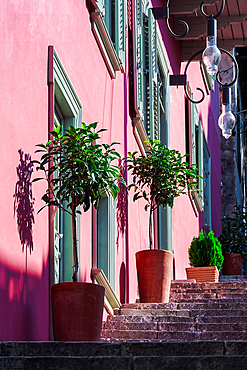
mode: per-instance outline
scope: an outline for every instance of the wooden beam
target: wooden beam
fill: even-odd
[[[194,40],[206,36],[206,20],[203,16],[197,17],[180,17],[176,16],[175,18],[174,16],[174,31],[176,34],[180,34],[184,31],[184,27],[177,21],[179,20],[183,20],[188,23],[189,27],[189,31],[187,35],[182,39],[185,40]],[[245,15],[223,16],[219,17],[217,27],[218,31],[224,28],[229,26],[230,24],[239,23],[243,22],[247,17],[246,13]]]
[[[195,11],[199,11],[200,6],[201,2],[197,0],[190,0],[186,1],[176,0],[171,0],[170,3],[169,10],[170,8],[170,14],[174,15],[178,14],[182,14],[181,15],[193,13]],[[213,5],[220,2],[222,0],[205,0],[205,6],[212,5]]]
[[[200,50],[205,48],[205,41],[203,40],[197,40],[193,41],[181,41],[181,60],[182,62],[187,61],[197,52]],[[246,40],[242,39],[237,39],[235,40],[218,40],[217,44],[219,48],[226,49],[226,50],[231,52],[234,47],[241,47],[246,46],[247,42]],[[200,60],[201,55],[197,55],[199,56],[193,60]]]

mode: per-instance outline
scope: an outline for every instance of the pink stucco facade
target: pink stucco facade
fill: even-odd
[[[111,77],[92,31],[90,17],[90,1],[70,0],[31,1],[3,0],[0,3],[0,72],[1,78],[0,91],[1,130],[0,140],[1,160],[0,171],[1,175],[0,250],[0,341],[25,340],[49,340],[50,336],[50,276],[49,215],[47,209],[37,214],[42,205],[41,197],[45,189],[45,184],[31,182],[37,175],[29,160],[38,158],[34,152],[36,143],[46,142],[48,138],[48,88],[47,84],[48,46],[53,45],[82,104],[82,120],[87,123],[99,121],[99,126],[108,130],[102,134],[102,140],[106,142],[119,141],[118,150],[123,157],[130,151],[140,150],[133,132],[132,118],[134,113],[129,110],[129,54],[128,44],[130,35],[126,26],[125,39],[126,44],[125,73],[118,71],[115,78]],[[122,302],[135,302],[137,298],[137,282],[135,262],[135,251],[148,248],[148,214],[144,210],[142,201],[132,203],[132,192],[125,199],[126,205],[125,224],[122,229],[116,217],[115,293]],[[220,166],[220,141],[217,123],[218,115],[218,87],[197,107],[211,156],[212,228],[217,237],[221,231]],[[188,265],[188,248],[193,236],[198,236],[202,226],[201,215],[196,211],[192,201],[188,196],[184,195],[176,199],[172,214],[172,249],[174,253],[174,279],[186,279],[185,269]],[[172,86],[169,92],[170,147],[178,150],[185,154],[185,101],[183,87]],[[81,238],[80,267],[81,281],[91,281],[90,276],[92,265],[92,209],[81,216]],[[163,22],[159,21],[160,33],[170,74],[182,73],[184,68],[180,60],[180,42],[173,39],[168,33]],[[187,76],[193,91],[201,77],[197,61]],[[125,1],[125,22],[127,27],[129,2]],[[161,6],[163,1],[153,1],[153,5]],[[22,231],[22,236],[18,231],[18,226]],[[24,179],[24,173],[29,177]]]

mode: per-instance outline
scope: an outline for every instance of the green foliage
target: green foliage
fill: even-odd
[[[194,267],[212,266],[216,266],[219,271],[222,267],[224,258],[222,252],[221,245],[218,238],[214,237],[213,231],[210,231],[206,237],[202,232],[202,230],[198,238],[194,237],[188,250],[189,256],[190,265]]]
[[[37,170],[43,171],[44,177],[35,179],[32,181],[46,180],[48,186],[45,193],[42,198],[46,205],[39,210],[40,211],[47,206],[59,207],[71,215],[72,227],[74,265],[73,281],[77,281],[78,259],[76,228],[76,213],[81,213],[79,205],[82,205],[85,213],[89,208],[92,203],[97,209],[103,191],[108,191],[115,199],[119,190],[116,180],[120,180],[119,175],[119,167],[112,163],[120,156],[113,146],[117,143],[105,144],[98,144],[97,141],[100,137],[99,133],[106,130],[102,129],[95,132],[98,122],[87,125],[83,122],[81,128],[76,128],[72,126],[68,127],[63,135],[61,126],[56,127],[50,134],[52,138],[45,144],[38,144],[39,149],[34,153],[41,153],[41,159],[33,162],[37,164]]]
[[[109,144],[97,144],[96,140],[100,139],[99,133],[105,130],[102,129],[96,132],[97,122],[87,125],[82,122],[82,128],[77,128],[70,126],[66,129],[64,134],[62,134],[62,128],[60,125],[51,132],[51,140],[44,144],[38,144],[39,149],[34,153],[42,153],[40,161],[33,161],[37,165],[37,170],[43,171],[48,185],[46,192],[42,198],[47,206],[55,206],[64,207],[64,202],[68,201],[67,211],[71,214],[73,198],[76,206],[83,205],[85,213],[90,207],[91,202],[97,209],[103,190],[109,190],[115,200],[119,189],[116,183],[119,176],[119,168],[111,163],[120,156],[114,148],[115,143]],[[41,178],[37,178],[33,181],[41,180]],[[80,209],[75,212],[80,213]]]
[[[196,165],[189,166],[185,159],[186,156],[182,156],[179,151],[169,149],[158,140],[150,140],[146,141],[147,151],[146,155],[138,155],[138,152],[128,153],[127,162],[127,168],[130,170],[133,177],[133,181],[128,187],[129,191],[132,187],[134,191],[133,201],[143,198],[146,201],[145,210],[150,209],[149,234],[150,238],[150,249],[152,246],[152,240],[151,219],[153,211],[159,206],[167,207],[166,206],[173,207],[174,199],[182,194],[187,194],[189,189],[198,193],[197,182],[199,175],[197,174],[198,170]]]
[[[222,248],[223,253],[237,253],[242,254],[244,258],[247,258],[247,219],[246,208],[242,206],[235,206],[235,211],[231,213],[234,216],[225,216],[222,220],[222,233],[219,238],[220,242],[221,242]]]

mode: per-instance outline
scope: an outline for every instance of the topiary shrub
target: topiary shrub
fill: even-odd
[[[217,238],[214,235],[213,231],[210,231],[206,237],[202,232],[202,230],[198,238],[194,237],[188,250],[190,265],[194,267],[212,266],[216,266],[219,271],[222,267],[224,258],[222,252],[221,245]]]

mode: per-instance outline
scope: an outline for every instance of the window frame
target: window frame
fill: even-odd
[[[167,126],[169,126],[169,70],[168,65],[164,51],[164,47],[157,22],[154,18],[151,8],[148,7],[149,3],[147,0],[135,0],[132,4],[133,48],[133,76],[134,98],[134,116],[132,120],[136,139],[141,150],[144,154],[145,150],[144,141],[148,140],[149,137],[153,139],[159,139],[161,130],[160,127],[159,107],[158,68],[158,61],[161,65],[165,80],[166,95],[164,103],[164,108],[166,117],[165,120]],[[146,17],[148,26],[144,26]],[[147,94],[147,89],[151,93]]]
[[[203,129],[201,120],[199,118],[199,114],[198,109],[196,104],[191,102],[189,99],[185,98],[185,105],[187,105],[185,108],[185,114],[186,136],[186,154],[189,155],[188,160],[189,165],[196,164],[198,168],[198,173],[202,178],[198,178],[198,188],[200,192],[201,198],[195,191],[191,190],[189,192],[191,198],[196,212],[202,212],[204,204],[203,199],[203,143]],[[188,90],[191,97],[193,100],[193,94],[189,85],[188,86]]]
[[[94,35],[99,47],[109,72],[111,76],[115,80],[117,71],[125,72],[125,50],[126,46],[125,39],[125,0],[115,0],[114,4],[115,6],[115,13],[110,16],[111,11],[112,13],[113,2],[108,2],[108,7],[105,3],[105,0],[99,0],[97,3],[95,0],[91,0],[91,3],[94,9],[90,14],[91,18],[92,31]],[[114,43],[109,31],[109,25],[110,28],[114,27]],[[114,15],[114,20],[111,19]],[[112,26],[111,22],[113,22],[113,26]]]
[[[204,177],[203,175],[204,183],[203,182],[204,190],[204,202],[203,223],[203,227],[204,229],[208,228],[208,231],[211,230],[212,226],[211,204],[211,156],[206,140],[205,136],[203,134],[203,163]],[[205,172],[206,168],[208,172],[207,176],[205,176]]]
[[[113,290],[115,290],[115,279],[116,257],[116,253],[115,226],[116,203],[111,195],[104,192],[101,197],[97,211],[97,268],[103,271]]]
[[[62,63],[54,47],[53,49],[53,82],[54,88],[53,92],[54,96],[54,105],[53,109],[54,119],[54,124],[56,123],[57,119],[55,112],[56,110],[62,121],[65,129],[69,125],[73,125],[76,127],[81,127],[82,117],[82,104]],[[54,213],[54,231],[55,233],[56,219],[58,219],[59,227],[58,234],[64,236],[59,238],[59,252],[61,255],[59,266],[59,275],[57,278],[55,268],[56,268],[55,251],[54,252],[54,280],[65,281],[71,281],[73,262],[73,250],[71,241],[72,239],[71,218],[67,219],[67,214],[59,210]],[[80,259],[80,216],[78,213],[77,218],[78,253]],[[67,247],[66,239],[70,240],[69,241],[70,248]],[[69,226],[66,232],[66,234],[64,229],[68,224]],[[59,211],[59,216],[56,217],[56,213]],[[78,272],[78,277],[80,277],[80,269]],[[55,247],[55,239],[54,241],[54,249]]]

